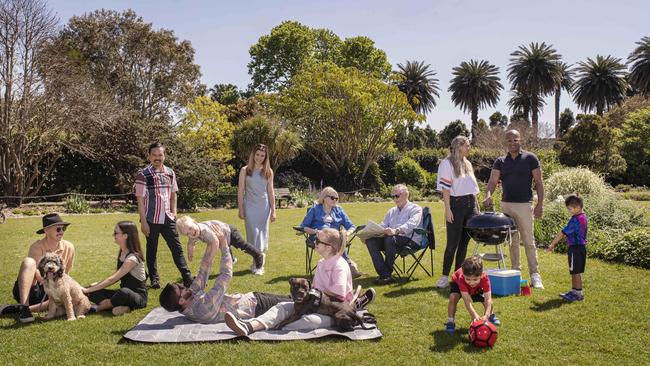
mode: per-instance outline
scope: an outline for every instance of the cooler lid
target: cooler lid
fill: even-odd
[[[488,276],[505,277],[521,276],[521,272],[518,270],[508,269],[510,270],[496,269],[491,269],[487,271]]]

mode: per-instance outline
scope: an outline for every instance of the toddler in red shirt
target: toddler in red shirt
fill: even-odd
[[[466,308],[470,315],[473,321],[481,319],[486,320],[496,325],[501,325],[500,321],[492,311],[492,304],[490,282],[487,274],[483,272],[483,266],[481,258],[477,256],[473,256],[466,259],[461,266],[451,277],[449,302],[448,305],[448,318],[445,331],[450,335],[455,332],[455,321],[454,319],[458,302],[462,298]],[[473,307],[472,302],[479,302],[483,303],[485,310],[484,316],[480,316]]]

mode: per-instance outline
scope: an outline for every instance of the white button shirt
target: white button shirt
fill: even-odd
[[[381,224],[385,228],[392,228],[398,230],[398,235],[408,237],[411,239],[418,244],[421,238],[420,235],[416,234],[411,237],[413,233],[413,229],[420,226],[422,217],[422,208],[418,205],[409,201],[405,205],[401,210],[396,206],[390,209],[385,216]]]

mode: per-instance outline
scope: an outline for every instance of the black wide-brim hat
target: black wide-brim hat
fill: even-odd
[[[55,214],[48,214],[42,217],[43,228],[42,228],[35,233],[40,234],[44,234],[44,229],[53,226],[63,225],[67,227],[71,223],[65,222],[63,221],[58,214],[54,213]]]

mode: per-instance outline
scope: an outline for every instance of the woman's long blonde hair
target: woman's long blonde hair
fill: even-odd
[[[265,152],[265,158],[262,165],[261,175],[267,179],[267,180],[271,178],[272,171],[270,166],[269,157],[269,150],[267,146],[263,144],[259,143],[255,147],[252,151],[249,157],[248,163],[246,167],[246,173],[248,176],[252,176],[255,166],[255,155],[257,151],[261,151]]]
[[[347,233],[345,229],[341,227],[341,230],[337,230],[332,228],[326,228],[320,231],[322,232],[326,242],[330,244],[338,246],[339,247],[333,247],[336,255],[342,255],[345,250],[347,242]]]
[[[450,148],[450,153],[448,158],[452,165],[454,173],[454,176],[459,177],[467,175],[473,175],[473,171],[472,166],[468,159],[460,156],[460,147],[467,143],[469,143],[469,139],[465,136],[459,135],[452,140]]]

